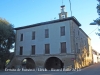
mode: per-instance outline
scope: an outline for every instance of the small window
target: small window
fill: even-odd
[[[79,36],[79,32],[78,30],[78,34]]]
[[[35,31],[33,31],[32,34],[32,40],[35,40]]]
[[[23,53],[23,47],[20,47],[20,55],[24,54]]]
[[[45,54],[50,54],[50,45],[49,44],[45,44]]]
[[[20,41],[23,41],[23,34],[21,34],[20,39]]]
[[[80,49],[77,49],[77,53],[80,53]]]
[[[61,36],[64,36],[65,34],[65,26],[64,26],[60,28]]]
[[[32,45],[32,55],[36,54],[35,53],[35,45]]]
[[[66,42],[62,42],[61,45],[61,53],[66,53]]]
[[[45,38],[49,38],[49,29],[45,29]]]
[[[76,46],[76,49],[75,54],[76,52],[79,53],[78,44],[77,42],[75,48]]]
[[[65,15],[61,15],[63,19],[64,17],[65,19]]]

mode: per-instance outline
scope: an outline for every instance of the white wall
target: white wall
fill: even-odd
[[[23,55],[30,55],[31,53],[31,45],[36,45],[36,54],[44,54],[45,48],[45,44],[48,44],[49,42],[50,46],[50,54],[59,54],[61,49],[60,46],[60,42],[66,42],[67,53],[71,53],[70,38],[70,26],[68,21],[62,21],[64,22],[60,22],[46,25],[38,26],[24,29],[18,30],[17,29],[16,44],[16,55],[19,55],[19,52],[20,46],[23,46]],[[65,36],[60,36],[60,28],[61,26],[65,26]],[[45,29],[49,29],[49,38],[45,38]],[[36,36],[35,40],[32,40],[32,31],[35,31],[36,32]],[[20,34],[23,33],[23,41],[20,41]]]
[[[97,61],[100,62],[100,56],[99,54]]]
[[[93,63],[97,63],[98,62],[97,59],[97,55],[93,54]]]

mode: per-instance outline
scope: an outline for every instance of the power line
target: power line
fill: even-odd
[[[99,26],[90,33],[88,35],[92,34],[93,32],[99,28]]]

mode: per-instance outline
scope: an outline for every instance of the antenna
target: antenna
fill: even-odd
[[[62,6],[63,4],[63,0],[62,1]]]
[[[71,4],[71,0],[69,0],[70,5],[70,9],[71,15],[72,17],[72,13]]]
[[[64,12],[64,9],[65,5],[63,5],[63,0],[62,1],[61,12]]]

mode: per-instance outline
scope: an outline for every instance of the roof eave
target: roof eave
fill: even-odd
[[[52,20],[52,21],[43,22],[35,24],[25,26],[16,28],[13,29],[18,30],[27,28],[34,27],[44,25],[53,23],[60,22],[68,20],[72,20],[76,22],[75,23],[79,26],[81,26],[81,25],[78,21],[74,16],[70,17],[63,19]]]

